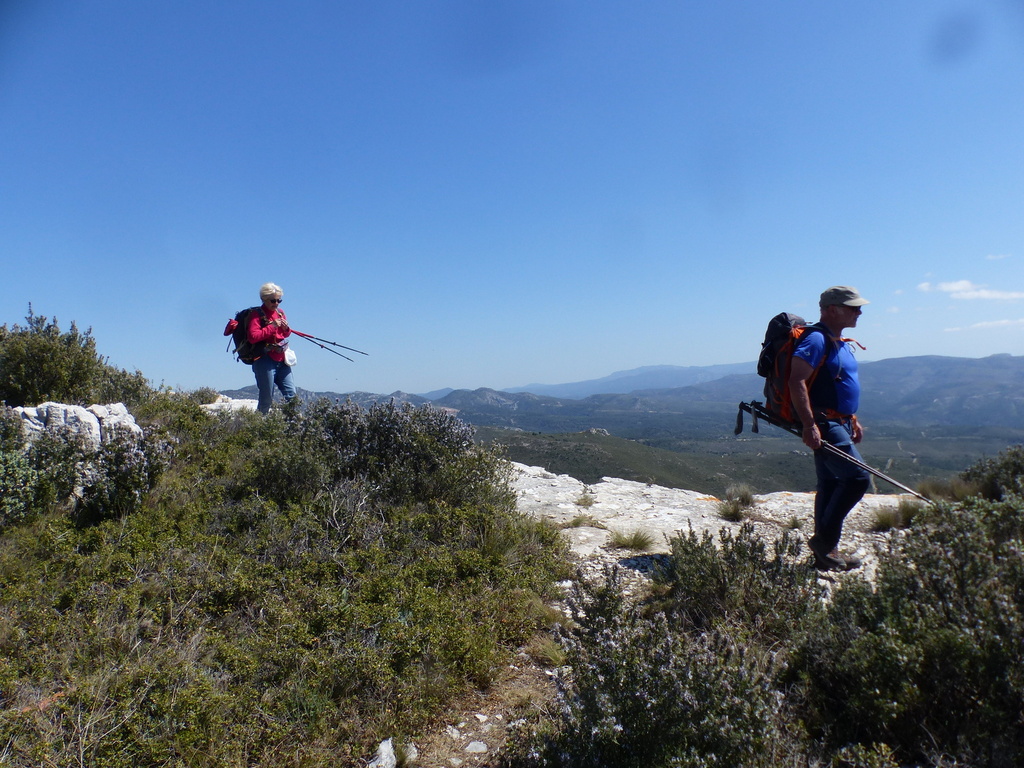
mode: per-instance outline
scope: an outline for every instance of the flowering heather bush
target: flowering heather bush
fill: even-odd
[[[801,557],[802,545],[796,534],[787,530],[773,543],[767,543],[755,533],[752,523],[744,523],[735,535],[729,529],[721,529],[718,545],[708,532],[699,537],[692,530],[671,539],[672,554],[667,564],[655,576],[666,592],[657,606],[684,630],[704,630],[728,626],[743,626],[755,636],[763,636],[769,643],[786,639],[794,633],[805,617],[819,609],[822,590],[812,569],[806,567],[806,559]]]
[[[152,488],[166,464],[168,447],[165,442],[151,438],[140,438],[126,431],[121,431],[102,444],[98,450],[87,458],[86,480],[78,503],[77,522],[87,524],[136,512],[141,506],[146,495]]]
[[[21,419],[8,408],[0,411],[0,526],[27,521],[51,511],[58,505],[69,500],[84,478],[88,459],[86,445],[79,435],[65,427],[44,431],[27,444],[23,433]]]
[[[0,451],[0,529],[8,525],[20,522],[35,513],[34,505],[37,487],[39,483],[39,475],[22,451]]]
[[[964,765],[997,768],[1024,765],[1024,722],[1021,718],[1024,682],[1024,512],[1019,497],[1002,502],[971,501],[927,514],[906,535],[894,537],[881,557],[874,589],[862,581],[845,582],[820,620],[810,625],[792,660],[793,679],[799,679],[807,724],[829,745],[884,743],[897,749],[903,760],[927,760],[938,753],[954,756]]]
[[[715,632],[695,634],[674,632],[663,614],[646,617],[638,607],[624,603],[617,573],[612,571],[602,586],[579,589],[570,604],[575,626],[562,636],[568,670],[559,680],[559,710],[551,731],[515,744],[504,765],[612,768],[677,765],[730,768],[774,765],[775,713],[781,697],[773,691],[771,676],[765,665],[728,634]]]

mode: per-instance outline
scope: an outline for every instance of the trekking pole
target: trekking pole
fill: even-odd
[[[324,339],[308,334],[296,331],[292,328],[292,332],[307,339],[311,340],[343,349],[360,354],[368,356],[368,353],[340,344],[336,342]]]
[[[293,330],[292,332],[309,341],[319,347],[327,351],[342,357],[351,362],[355,362],[351,358],[333,349],[331,349],[313,338],[305,334],[299,333]]]
[[[751,400],[750,404],[742,401],[739,405],[736,427],[734,434],[741,434],[743,426],[742,412],[750,413],[753,418],[752,432],[758,432],[757,423],[759,418],[794,435],[802,437],[801,431],[793,425],[782,421],[766,410],[760,402]],[[929,499],[871,466],[827,442],[823,441],[822,448],[833,455],[840,457],[875,476],[929,504],[936,504],[933,500]]]

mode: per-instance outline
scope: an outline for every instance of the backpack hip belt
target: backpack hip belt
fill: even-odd
[[[855,414],[843,414],[831,409],[822,409],[815,412],[816,422],[826,421],[827,422],[836,422],[853,427],[857,425],[858,421]]]

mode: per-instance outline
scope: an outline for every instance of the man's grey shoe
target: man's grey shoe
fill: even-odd
[[[843,561],[845,565],[845,570],[853,570],[860,567],[862,564],[862,560],[854,555],[839,555],[838,550],[834,550],[832,555]]]
[[[846,563],[843,559],[829,555],[821,555],[814,553],[814,566],[817,570],[826,571],[846,571],[847,567]]]
[[[862,561],[858,558],[852,555],[846,556],[839,555],[838,549],[833,549],[829,554],[824,554],[818,551],[813,544],[808,544],[814,556],[814,566],[817,570],[828,571],[846,571],[856,569],[862,565]]]

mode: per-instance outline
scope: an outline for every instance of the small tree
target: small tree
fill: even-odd
[[[132,374],[108,365],[106,359],[99,355],[90,329],[82,333],[73,321],[69,331],[62,332],[56,320],[34,315],[30,306],[25,325],[0,326],[0,400],[11,406],[33,406],[49,400],[80,405],[117,401],[136,403],[151,391],[140,371]]]

